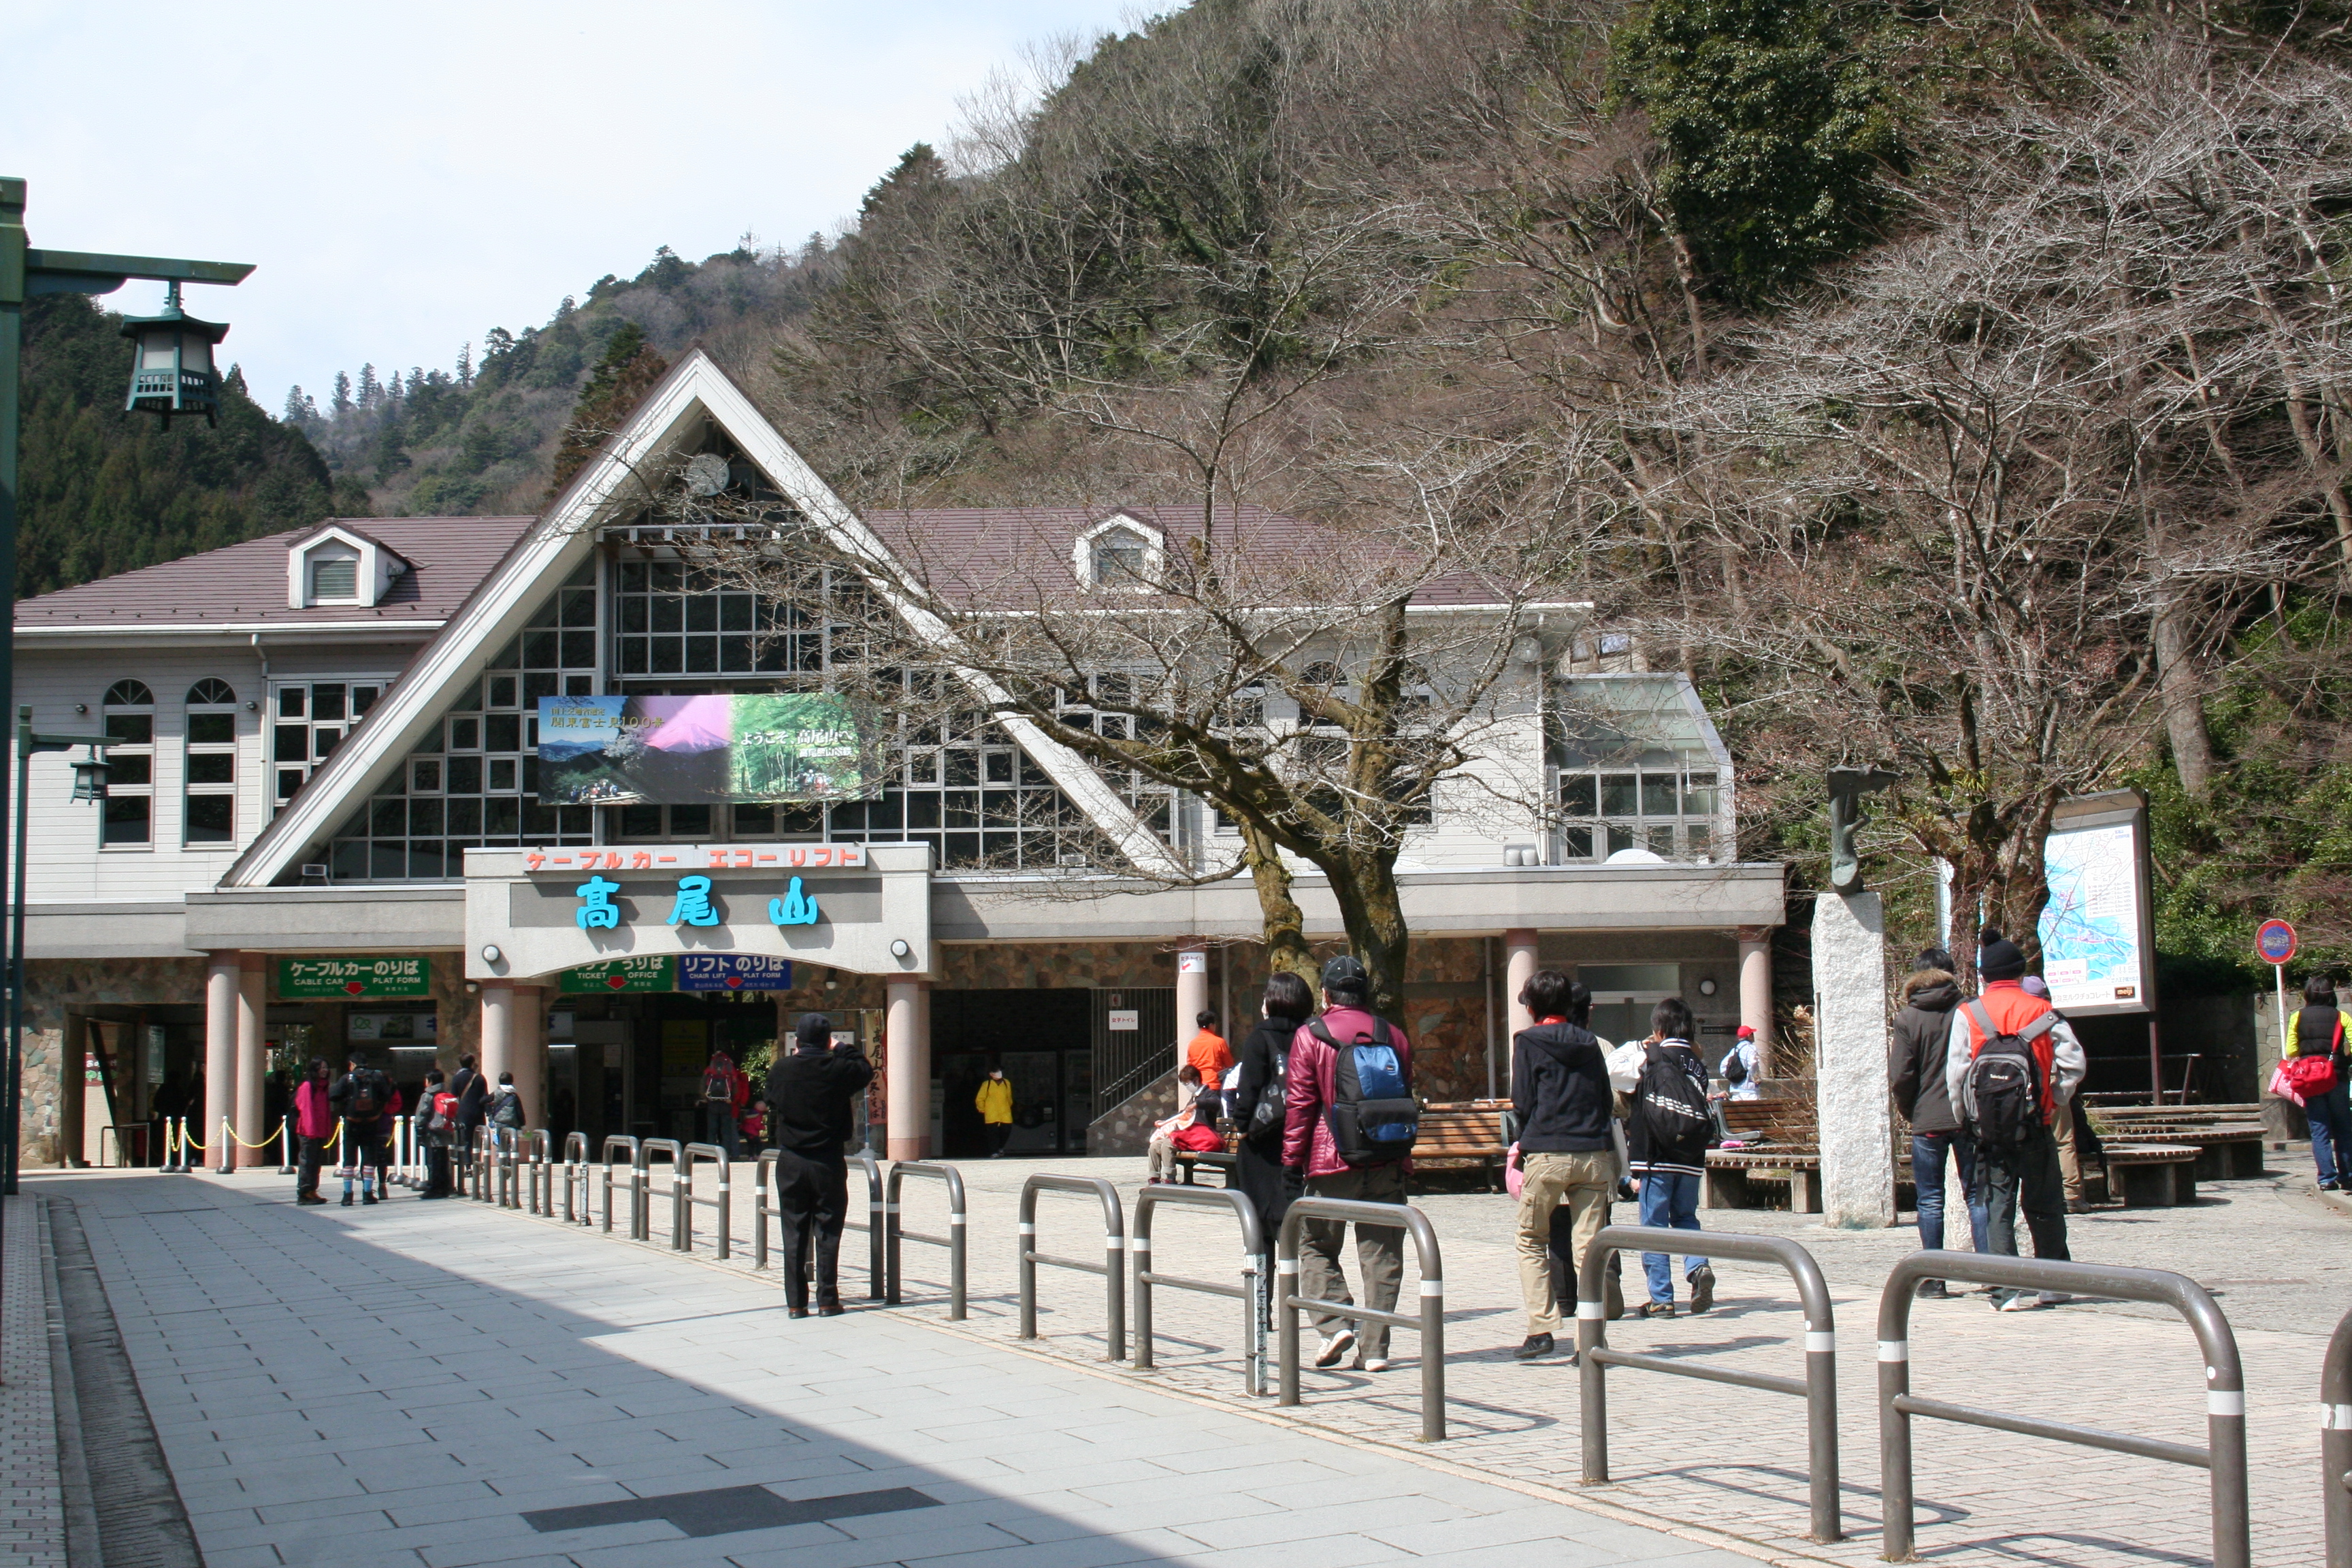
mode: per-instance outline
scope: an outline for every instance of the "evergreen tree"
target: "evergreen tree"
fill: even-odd
[[[333,416],[339,420],[349,413],[353,407],[352,381],[347,373],[338,372],[334,384],[331,406]]]
[[[457,384],[461,390],[470,390],[473,380],[473,369],[470,341],[461,345],[457,360]]]
[[[578,397],[558,448],[549,493],[551,500],[635,408],[643,396],[669,367],[667,360],[648,343],[635,322],[625,322],[613,335]]]
[[[372,363],[363,363],[359,382],[358,406],[363,412],[373,411],[382,400],[383,390]]]

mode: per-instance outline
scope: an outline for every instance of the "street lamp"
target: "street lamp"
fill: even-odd
[[[71,764],[74,775],[74,785],[70,799],[74,802],[103,802],[107,797],[107,780],[110,768],[94,744],[90,755]]]
[[[185,315],[181,307],[179,279],[169,281],[163,312],[158,316],[126,319],[121,333],[136,343],[127,411],[158,413],[167,429],[173,416],[202,414],[209,426],[216,426],[217,385],[214,349],[229,330],[226,324],[208,322]]]

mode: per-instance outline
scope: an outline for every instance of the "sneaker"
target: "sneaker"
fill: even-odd
[[[1713,1303],[1716,1278],[1711,1267],[1703,1267],[1687,1277],[1692,1295],[1690,1311],[1694,1314],[1702,1314],[1709,1310]]]
[[[1995,1298],[1996,1310],[2006,1312],[2036,1310],[2044,1304],[2043,1300],[2038,1296],[2021,1291],[2009,1295],[2006,1299]]]
[[[1359,1370],[1372,1373],[1381,1373],[1391,1370],[1393,1363],[1388,1357],[1374,1357],[1358,1363]]]
[[[1327,1369],[1336,1366],[1354,1346],[1357,1336],[1352,1329],[1343,1328],[1336,1333],[1321,1340],[1314,1364],[1318,1369]]]
[[[1549,1333],[1530,1334],[1516,1352],[1516,1359],[1522,1361],[1533,1361],[1556,1353],[1556,1343],[1554,1336]]]
[[[1940,1300],[1953,1299],[1944,1280],[1932,1279],[1922,1281],[1916,1292],[1916,1299]]]
[[[2045,1291],[2039,1294],[2038,1304],[2042,1307],[2053,1307],[2068,1303],[2073,1299],[2067,1293]]]
[[[2066,1200],[2066,1212],[2071,1215],[2082,1215],[2091,1213],[2091,1205],[2086,1200],[2079,1198]]]
[[[1642,1304],[1637,1310],[1635,1315],[1643,1319],[1660,1318],[1672,1319],[1676,1316],[1676,1309],[1672,1301],[1649,1301]]]

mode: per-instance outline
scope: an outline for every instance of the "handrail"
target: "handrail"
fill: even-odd
[[[901,1300],[903,1278],[900,1241],[914,1240],[946,1247],[950,1252],[950,1272],[949,1321],[963,1321],[966,1316],[966,1198],[961,1172],[951,1164],[929,1162],[899,1162],[892,1163],[887,1181],[883,1217],[885,1222],[886,1302],[896,1306]],[[950,1235],[944,1237],[903,1230],[900,1215],[901,1182],[909,1175],[943,1181],[948,1188]]]
[[[1878,1326],[1879,1394],[1885,1560],[1908,1561],[1914,1547],[1914,1497],[1910,1417],[1921,1415],[2205,1468],[2210,1472],[2213,1568],[2249,1568],[2251,1557],[2242,1367],[2229,1322],[2202,1287],[2184,1275],[2162,1270],[1937,1250],[1916,1251],[1896,1264],[1882,1291]],[[2021,1289],[2097,1295],[2169,1305],[2188,1321],[2199,1342],[2206,1374],[2207,1447],[1915,1397],[1909,1392],[1908,1321],[1917,1282],[1932,1277]]]
[[[1276,1250],[1279,1405],[1299,1404],[1299,1309],[1312,1309],[1359,1323],[1374,1322],[1417,1330],[1421,1337],[1422,1401],[1422,1442],[1440,1441],[1445,1437],[1444,1410],[1443,1266],[1436,1237],[1424,1213],[1408,1204],[1385,1204],[1309,1195],[1294,1199],[1280,1229]],[[1302,1297],[1293,1291],[1298,1273],[1298,1247],[1304,1221],[1321,1217],[1411,1232],[1420,1274],[1419,1317]]]
[[[637,1175],[640,1164],[639,1141],[633,1135],[608,1134],[603,1142],[603,1231],[609,1235],[613,1229],[613,1195],[614,1155],[616,1151],[626,1155],[631,1199],[631,1214],[628,1235],[631,1239],[638,1238],[642,1226],[643,1211],[643,1188]]]
[[[568,1224],[591,1224],[588,1173],[592,1163],[589,1140],[584,1132],[575,1131],[565,1135],[562,1158],[563,1205],[562,1220]],[[574,1208],[575,1182],[580,1201],[578,1212]]]
[[[541,1217],[553,1217],[552,1173],[553,1155],[552,1133],[545,1129],[533,1129],[527,1133],[529,1156],[529,1212]]]
[[[848,1221],[845,1215],[844,1229],[864,1231],[868,1237],[869,1300],[879,1302],[886,1299],[887,1267],[885,1261],[884,1178],[874,1154],[863,1148],[851,1156],[864,1170],[867,1185],[867,1222],[862,1226]],[[755,1270],[768,1268],[770,1217],[772,1212],[773,1172],[781,1152],[772,1149],[759,1154],[754,1190],[755,1220],[752,1265]]]
[[[1244,1194],[1236,1189],[1213,1190],[1170,1184],[1144,1186],[1137,1194],[1130,1243],[1136,1369],[1153,1370],[1152,1288],[1162,1286],[1238,1299],[1243,1302],[1244,1375],[1246,1394],[1256,1397],[1265,1394],[1267,1244],[1260,1216]],[[1173,1203],[1182,1206],[1231,1209],[1240,1220],[1243,1251],[1240,1285],[1192,1279],[1158,1272],[1153,1266],[1152,1221],[1159,1205]]]
[[[1036,1339],[1036,1267],[1040,1264],[1101,1275],[1106,1281],[1108,1361],[1126,1360],[1124,1295],[1125,1237],[1121,1200],[1116,1186],[1106,1178],[1034,1173],[1025,1179],[1020,1193],[1018,1231],[1019,1284],[1019,1339]],[[1104,1261],[1098,1264],[1051,1256],[1035,1250],[1035,1215],[1038,1194],[1045,1191],[1093,1194],[1102,1205]]]
[[[1643,1226],[1607,1226],[1596,1235],[1579,1270],[1577,1321],[1582,1433],[1582,1484],[1609,1483],[1606,1370],[1616,1365],[1790,1394],[1806,1400],[1809,1440],[1811,1540],[1827,1543],[1843,1540],[1840,1504],[1834,1325],[1831,1296],[1817,1262],[1805,1248],[1786,1238]],[[1606,1343],[1605,1276],[1611,1254],[1629,1250],[1679,1251],[1691,1256],[1775,1263],[1787,1269],[1796,1283],[1805,1320],[1805,1375],[1801,1379],[1611,1350]]]
[[[697,1142],[685,1144],[681,1153],[682,1184],[674,1183],[676,1210],[674,1224],[678,1235],[680,1250],[691,1251],[693,1239],[692,1206],[699,1205],[715,1208],[717,1218],[716,1257],[723,1262],[731,1257],[730,1158],[723,1148],[710,1144]],[[697,1197],[693,1187],[697,1161],[716,1163],[718,1181],[715,1198]]]
[[[2325,1352],[2321,1380],[2321,1449],[2326,1568],[2352,1568],[2352,1312],[2347,1312],[2332,1332]]]
[[[640,1191],[650,1196],[650,1158],[656,1151],[666,1152],[669,1158],[671,1223],[670,1248],[684,1251],[683,1223],[684,1209],[679,1168],[683,1161],[683,1146],[678,1141],[667,1139],[645,1139],[639,1142],[636,1163]],[[649,1215],[640,1213],[640,1234],[635,1239],[650,1240]]]

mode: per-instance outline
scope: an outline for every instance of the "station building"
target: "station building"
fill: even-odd
[[[516,1076],[535,1127],[691,1138],[701,1072],[713,1048],[753,1057],[804,1010],[824,1010],[880,1058],[872,1142],[898,1158],[977,1151],[973,1087],[996,1064],[1016,1086],[1015,1153],[1113,1149],[1204,1008],[1245,1026],[1264,978],[1257,899],[1247,879],[1180,889],[1101,872],[1090,886],[1034,823],[1082,820],[1113,846],[1150,839],[1194,868],[1230,858],[1234,840],[1202,803],[1111,777],[1017,720],[898,738],[879,798],[823,805],[543,805],[535,794],[541,698],[769,692],[821,683],[824,654],[762,633],[769,607],[698,570],[691,530],[651,525],[636,475],[706,454],[820,527],[866,530],[875,548],[986,548],[990,512],[852,513],[712,361],[693,352],[541,517],[343,519],[69,588],[17,607],[16,686],[37,731],[110,736],[108,797],[74,802],[68,754],[32,759],[27,912],[26,1164],[155,1162],[165,1116],[215,1145],[225,1120],[246,1144],[268,1142],[301,1063],[358,1050],[408,1089],[463,1052]],[[1424,1099],[1454,1101],[1506,1090],[1517,983],[1540,963],[1573,967],[1596,992],[1601,1033],[1622,1037],[1661,995],[1681,994],[1700,1019],[1702,1050],[1745,1021],[1770,1037],[1769,935],[1784,910],[1780,868],[1735,858],[1730,759],[1686,679],[1630,668],[1566,605],[1517,648],[1485,763],[1542,784],[1543,802],[1497,817],[1493,790],[1442,788],[1399,865],[1412,946],[1404,1011]],[[1083,574],[1090,550],[1156,549],[1182,519],[1140,507],[1017,514]],[[1318,945],[1344,940],[1336,905],[1308,867],[1295,889]],[[1596,736],[1545,719],[1568,710],[1621,713]],[[710,922],[677,919],[681,879],[689,879]],[[581,917],[587,878],[611,923]]]

